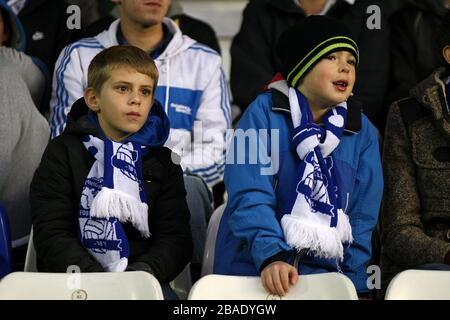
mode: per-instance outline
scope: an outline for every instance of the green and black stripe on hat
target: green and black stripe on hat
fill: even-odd
[[[357,44],[352,38],[350,32],[344,24],[336,19],[324,16],[310,16],[286,30],[280,37],[277,44],[277,54],[281,61],[281,73],[291,87],[296,87],[300,79],[305,75],[325,56],[337,51],[348,51],[355,57],[357,64],[359,60],[359,52]]]

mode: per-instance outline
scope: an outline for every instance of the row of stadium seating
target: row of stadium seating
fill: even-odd
[[[25,272],[12,272],[0,280],[0,300],[5,299],[44,300],[48,299],[69,300],[118,300],[163,300],[161,287],[155,277],[142,271],[118,273],[38,273],[36,267],[36,259],[31,232],[25,264]],[[202,269],[202,277],[192,286],[189,273],[189,266],[170,284],[181,299],[198,300],[357,300],[358,298],[354,285],[345,275],[338,273],[329,273],[301,276],[300,280],[295,286],[291,287],[287,295],[283,297],[270,294],[263,288],[259,277],[216,275],[212,273],[215,239],[220,221],[225,205],[221,205],[214,213],[209,222]],[[399,274],[391,281],[385,296],[385,300],[410,299],[450,299],[450,272],[440,271],[408,270]],[[1,244],[7,243],[8,231],[5,210],[0,208],[0,228]],[[0,252],[0,266],[7,270],[11,270],[10,249],[3,245]]]

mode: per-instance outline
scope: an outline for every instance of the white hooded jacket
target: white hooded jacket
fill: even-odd
[[[228,139],[225,132],[231,127],[231,115],[229,94],[220,56],[213,50],[182,34],[175,22],[168,18],[164,18],[164,22],[173,36],[166,48],[155,61],[159,71],[159,79],[155,97],[164,107],[170,121],[171,128],[169,138],[165,145],[181,156],[181,165],[184,170],[201,176],[211,186],[222,180],[225,161],[225,152]],[[93,38],[82,39],[64,48],[56,62],[52,88],[52,98],[50,104],[51,116],[50,120],[53,138],[61,134],[65,126],[66,119],[72,105],[78,98],[82,97],[87,86],[87,77],[88,67],[94,56],[104,49],[119,44],[117,38],[117,30],[120,20],[115,20],[109,28]]]

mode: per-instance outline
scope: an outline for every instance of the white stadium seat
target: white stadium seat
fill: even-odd
[[[450,271],[426,270],[406,270],[396,275],[391,281],[386,291],[385,300],[450,300]]]
[[[338,273],[321,273],[323,274],[306,275],[300,276],[299,280],[295,286],[291,286],[288,293],[283,297],[270,294],[263,288],[260,277],[235,276],[223,275],[207,275],[195,283],[190,292],[188,299],[191,300],[289,300],[356,300],[358,299],[355,287],[349,278],[342,274]]]
[[[24,272],[15,272],[8,275],[0,281],[0,300],[164,300],[161,287],[157,279],[153,276],[146,272],[139,271],[115,273],[111,272],[93,273],[46,273]]]

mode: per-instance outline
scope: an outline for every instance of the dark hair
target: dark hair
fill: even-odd
[[[115,69],[121,67],[128,67],[148,76],[154,80],[156,87],[158,80],[158,70],[153,60],[148,53],[134,46],[113,46],[102,51],[94,57],[89,66],[88,71],[88,87],[92,87],[96,93],[100,92],[104,83],[107,81],[110,76],[110,72]]]

